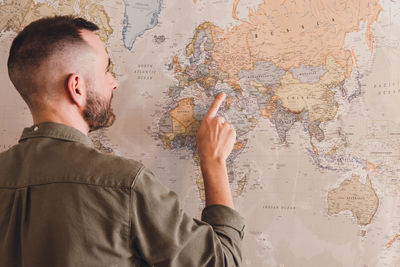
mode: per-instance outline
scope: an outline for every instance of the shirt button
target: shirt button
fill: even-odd
[[[37,126],[35,126],[33,130],[33,131],[37,132],[35,131],[38,131],[39,127]]]

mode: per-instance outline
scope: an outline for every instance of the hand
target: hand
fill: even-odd
[[[201,163],[224,163],[231,152],[236,139],[236,131],[221,117],[215,117],[220,107],[226,96],[225,93],[219,93],[211,105],[206,115],[204,116],[197,134],[197,147]]]
[[[215,117],[225,97],[225,93],[219,93],[211,105],[207,113],[202,120],[197,136],[197,147],[200,159],[200,165],[204,181],[206,200],[206,206],[217,204],[223,205],[234,208],[226,167],[226,160],[233,148],[236,138],[236,134],[233,128],[220,117]]]

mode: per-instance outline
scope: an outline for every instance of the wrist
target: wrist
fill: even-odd
[[[227,172],[226,166],[226,162],[223,160],[200,160],[200,167],[203,174],[203,178],[208,179],[210,179],[215,176],[221,176],[221,174],[223,174]]]
[[[226,160],[224,160],[220,158],[215,159],[207,158],[200,158],[200,166],[206,168],[214,168],[214,167],[218,168],[225,167],[226,165]]]

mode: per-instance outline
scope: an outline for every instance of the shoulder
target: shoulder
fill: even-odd
[[[5,182],[8,186],[13,187],[24,186],[28,184],[65,183],[75,183],[95,185],[109,187],[123,187],[130,188],[139,172],[144,168],[143,164],[135,160],[100,152],[95,149],[76,142],[67,142],[49,139],[41,142],[23,142],[0,154],[0,185]],[[14,176],[9,179],[4,180],[6,176]]]
[[[137,175],[144,167],[144,165],[138,161],[131,159],[115,155],[103,153],[93,148],[90,148],[74,142],[69,149],[73,154],[67,157],[70,162],[66,165],[75,166],[75,177],[81,177],[91,183],[93,183],[107,186],[126,187],[131,187]]]

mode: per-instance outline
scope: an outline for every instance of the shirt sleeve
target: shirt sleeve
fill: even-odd
[[[241,243],[243,238],[244,220],[234,209],[221,205],[213,205],[203,209],[201,221],[190,217],[180,209],[177,195],[161,184],[147,168],[142,168],[132,184],[130,217],[131,241],[132,248],[151,266],[171,266],[178,267],[183,266],[187,267],[192,266],[241,266]]]

